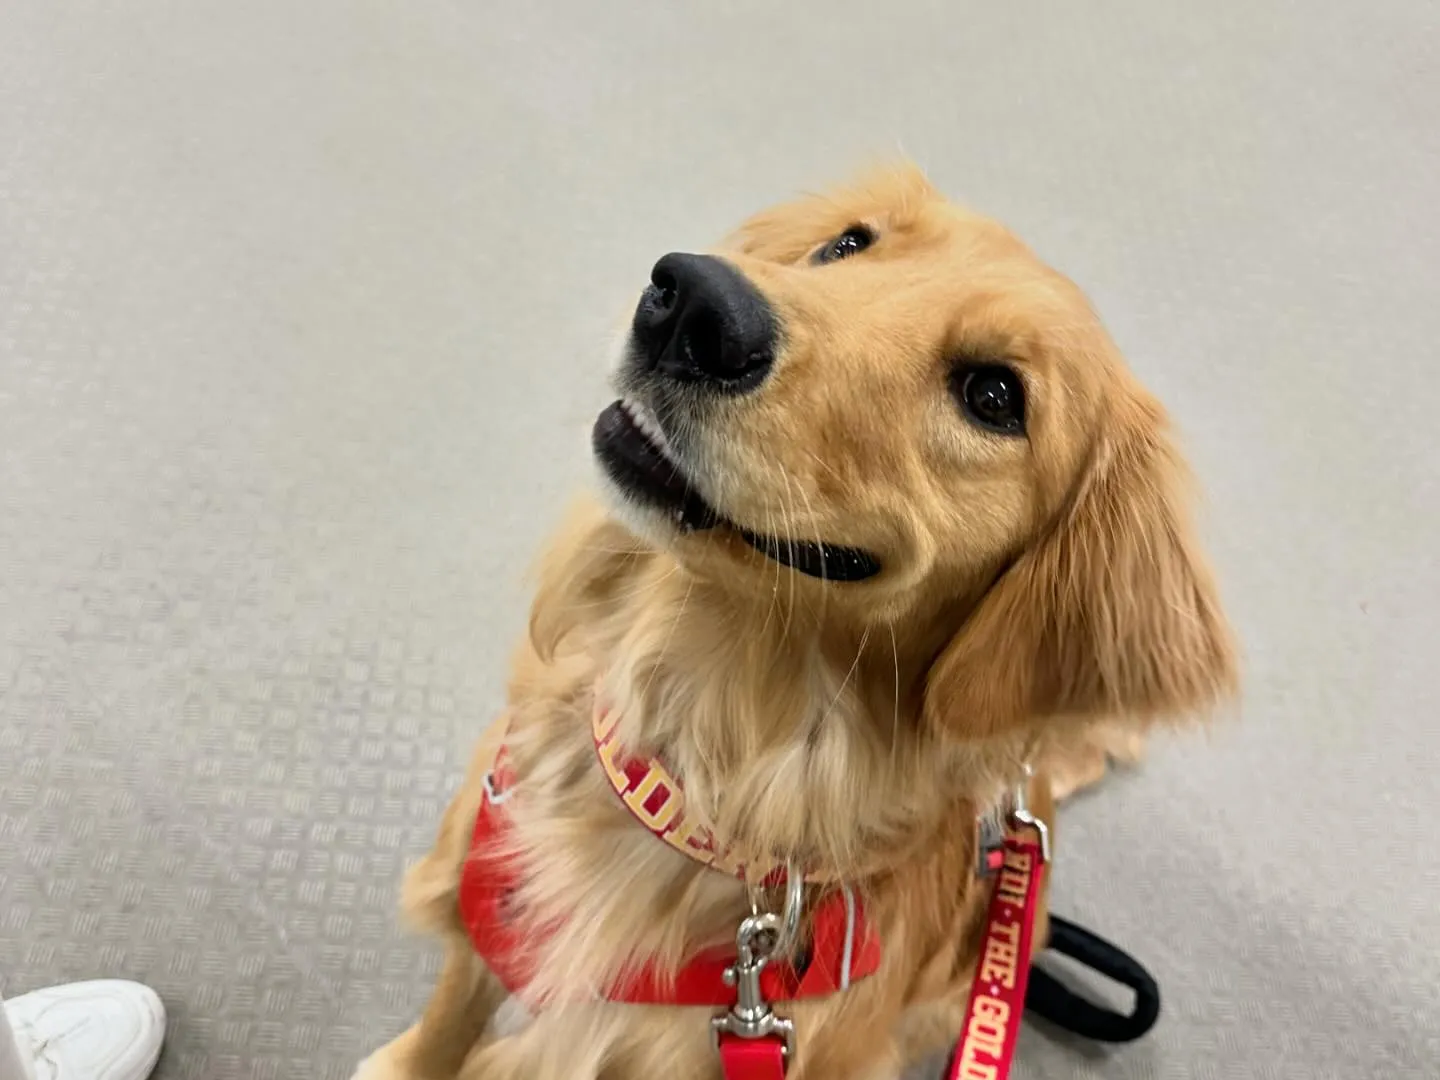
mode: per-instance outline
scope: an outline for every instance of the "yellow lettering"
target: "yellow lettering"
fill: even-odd
[[[617,740],[608,740],[598,745],[598,756],[615,790],[619,792],[624,792],[628,785],[628,779],[619,761],[620,753],[620,748]]]
[[[982,1051],[996,1057],[1001,1055],[1006,1034],[1009,1008],[1005,1002],[989,997],[983,997],[977,1000],[975,1013],[968,1026],[967,1033]]]
[[[1007,868],[1027,874],[1033,869],[1033,858],[1030,852],[1007,850],[1004,857],[1004,864]]]
[[[619,710],[604,708],[596,708],[592,715],[592,728],[595,740],[599,742],[605,742],[610,738],[618,724],[621,715]]]
[[[708,862],[713,851],[713,843],[708,829],[694,820],[682,817],[676,824],[673,831],[665,838],[690,855]]]
[[[676,815],[679,802],[672,786],[665,785],[665,798],[658,810],[652,814],[645,805],[650,796],[663,785],[667,777],[660,771],[652,768],[634,789],[625,793],[623,797],[627,804],[640,821],[653,831],[662,831],[667,828]]]
[[[999,894],[1003,899],[1018,906],[1023,906],[1029,889],[1030,877],[1029,871],[1010,867],[1007,859],[1007,867],[1002,870],[996,887]]]
[[[1011,1013],[1010,1007],[1006,1002],[987,995],[982,995],[976,998],[973,1014],[967,1026],[959,1056],[959,1076],[968,1080],[996,1080],[998,1073],[997,1066],[978,1060],[978,1055],[986,1055],[998,1061],[1002,1055]]]
[[[982,1017],[993,1021],[1001,1025],[1002,1029],[1008,1021],[1011,1011],[1009,1004],[1003,1000],[986,995],[982,995],[977,999],[975,1011],[977,1019]]]
[[[1016,924],[993,925],[986,941],[977,980],[982,983],[998,983],[1009,989],[1013,989],[1018,965],[1018,946],[1020,935],[1020,926]]]

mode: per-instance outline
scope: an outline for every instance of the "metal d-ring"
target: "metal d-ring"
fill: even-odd
[[[1032,767],[1027,763],[1023,766],[1024,778],[1016,787],[1012,796],[1012,806],[1009,817],[1012,824],[1033,828],[1039,836],[1042,861],[1048,864],[1051,860],[1050,840],[1048,826],[1030,810],[1028,802],[1028,783],[1033,775]]]
[[[780,934],[775,946],[775,951],[782,954],[789,952],[795,944],[798,938],[799,928],[803,912],[805,879],[794,859],[786,862],[786,895],[780,919]]]
[[[804,877],[795,860],[787,860],[785,868],[785,900],[779,916],[771,912],[762,912],[759,900],[760,889],[752,889],[749,903],[751,915],[747,923],[757,920],[764,920],[765,930],[774,935],[774,942],[767,955],[787,952],[797,940],[804,904]]]

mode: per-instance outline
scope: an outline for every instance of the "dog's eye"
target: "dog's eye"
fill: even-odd
[[[816,262],[822,264],[838,261],[864,251],[874,243],[875,235],[871,229],[862,225],[856,225],[849,228],[843,233],[817,252],[814,258]]]
[[[965,412],[979,426],[998,433],[1009,435],[1019,435],[1025,432],[1025,399],[1023,383],[1017,373],[1008,367],[996,365],[966,366],[957,369],[952,379],[952,385]]]

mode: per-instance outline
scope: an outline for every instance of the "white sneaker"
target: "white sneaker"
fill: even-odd
[[[154,990],[137,983],[112,979],[71,983],[38,990],[3,1003],[16,1037],[22,1062],[29,1067],[34,1080],[144,1080],[153,1072],[165,1034],[165,1010]]]

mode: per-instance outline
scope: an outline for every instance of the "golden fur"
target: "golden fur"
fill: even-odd
[[[987,889],[973,878],[973,819],[1035,762],[1034,800],[1052,818],[1052,798],[1099,777],[1107,754],[1134,757],[1147,724],[1204,710],[1235,688],[1232,641],[1186,513],[1186,480],[1160,405],[1136,383],[1080,291],[997,224],[946,203],[914,169],[882,171],[854,188],[772,209],[748,221],[720,250],[771,302],[785,326],[784,347],[765,385],[724,405],[717,421],[687,432],[716,507],[757,532],[860,546],[882,555],[885,571],[871,582],[832,584],[783,569],[725,527],[685,535],[619,501],[613,510],[581,506],[542,565],[529,634],[515,662],[507,715],[523,797],[512,801],[517,854],[526,869],[520,909],[537,931],[531,1023],[512,1033],[486,1029],[502,995],[457,923],[456,890],[481,792],[473,770],[446,815],[435,848],[410,874],[403,901],[410,916],[446,942],[446,969],[420,1024],[366,1062],[361,1076],[484,1079],[718,1077],[706,1011],[574,1002],[585,990],[641,959],[677,966],[692,949],[729,941],[747,905],[744,885],[687,859],[635,826],[595,766],[588,719],[599,680],[620,709],[623,744],[662,757],[684,781],[688,806],[738,850],[818,866],[862,889],[885,947],[881,970],[845,993],[788,1007],[800,1034],[792,1079],[894,1080],[907,1062],[954,1039],[971,974]],[[1002,358],[1024,377],[1029,414],[1027,438],[998,438],[965,421],[947,387],[947,367],[960,355]],[[813,250],[857,222],[880,237],[862,256],[819,268],[807,261]]]

